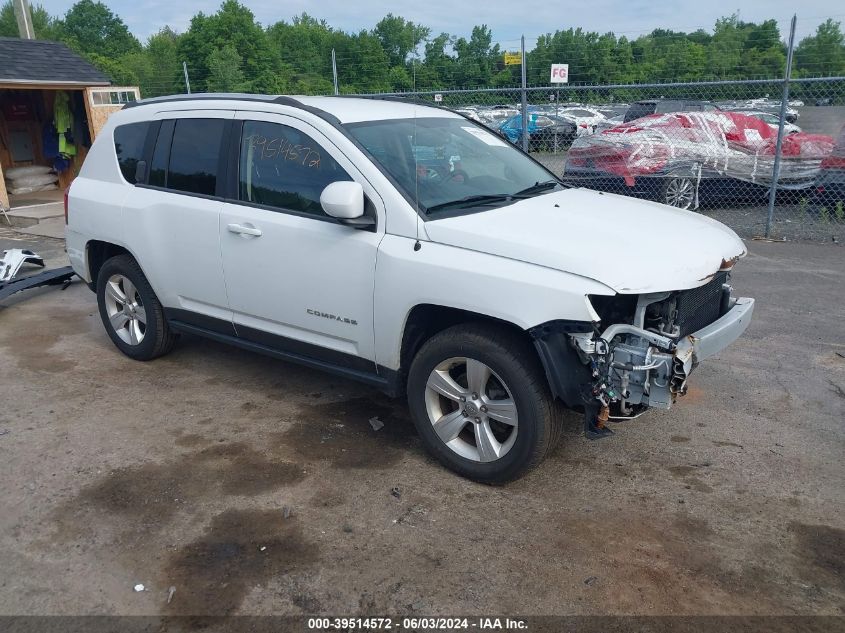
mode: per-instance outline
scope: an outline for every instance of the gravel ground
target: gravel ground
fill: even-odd
[[[738,292],[758,298],[753,324],[741,341],[697,369],[690,392],[669,412],[654,412],[615,427],[615,437],[591,443],[579,435],[580,418],[568,416],[563,444],[539,469],[505,488],[478,485],[449,474],[426,455],[412,430],[405,405],[358,384],[187,336],[170,356],[148,363],[133,362],[113,348],[97,316],[94,296],[83,284],[37,290],[5,300],[0,309],[0,614],[410,614],[511,613],[528,615],[639,614],[845,615],[845,427],[844,250],[834,245],[749,243],[750,256],[738,266],[733,280]],[[386,425],[376,432],[367,421],[375,415]]]

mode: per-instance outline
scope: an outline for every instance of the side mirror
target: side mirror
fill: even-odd
[[[374,218],[364,216],[365,209],[363,188],[359,183],[352,181],[340,181],[329,184],[320,194],[320,202],[323,209],[328,215],[335,218],[344,224],[359,228],[367,228],[373,226],[375,222]]]

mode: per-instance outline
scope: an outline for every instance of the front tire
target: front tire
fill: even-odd
[[[558,442],[561,426],[556,416],[557,408],[536,355],[527,341],[507,328],[489,324],[480,323],[454,326],[435,335],[422,346],[411,364],[407,387],[409,406],[414,423],[427,449],[441,464],[463,476],[484,483],[503,483],[516,479],[539,464]]]
[[[97,280],[97,296],[99,312],[106,331],[117,348],[131,358],[146,361],[168,353],[175,343],[176,335],[170,330],[161,305],[135,259],[129,255],[118,255],[107,260],[100,269]]]

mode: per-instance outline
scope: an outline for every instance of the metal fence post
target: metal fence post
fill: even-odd
[[[789,95],[789,85],[791,74],[797,16],[794,14],[791,21],[785,72],[784,76],[782,96],[779,115],[778,130],[772,176],[772,181],[769,192],[768,209],[765,231],[765,237],[770,237],[773,220],[777,189],[777,182],[779,177],[786,111]]]
[[[525,47],[525,38],[523,34],[521,38],[521,105],[522,113],[521,117],[522,143],[522,149],[527,153],[529,149],[528,135],[527,132],[528,128],[527,97],[527,73]]]
[[[336,49],[332,48],[331,55],[332,63],[333,83],[334,95],[339,95],[338,83],[338,79],[336,61],[336,55],[335,50]]]
[[[188,72],[187,65],[185,61],[183,61],[183,69],[186,88],[187,94],[191,94],[191,90],[190,85]]]

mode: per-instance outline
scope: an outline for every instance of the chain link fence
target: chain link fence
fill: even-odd
[[[781,109],[784,80],[722,81],[628,85],[591,85],[392,93],[381,95],[413,99],[453,109],[483,125],[529,153],[568,184],[659,201],[680,208],[694,210],[724,222],[745,238],[802,239],[842,242],[845,238],[845,77],[791,79],[787,104]],[[782,112],[784,129],[779,139]]]

